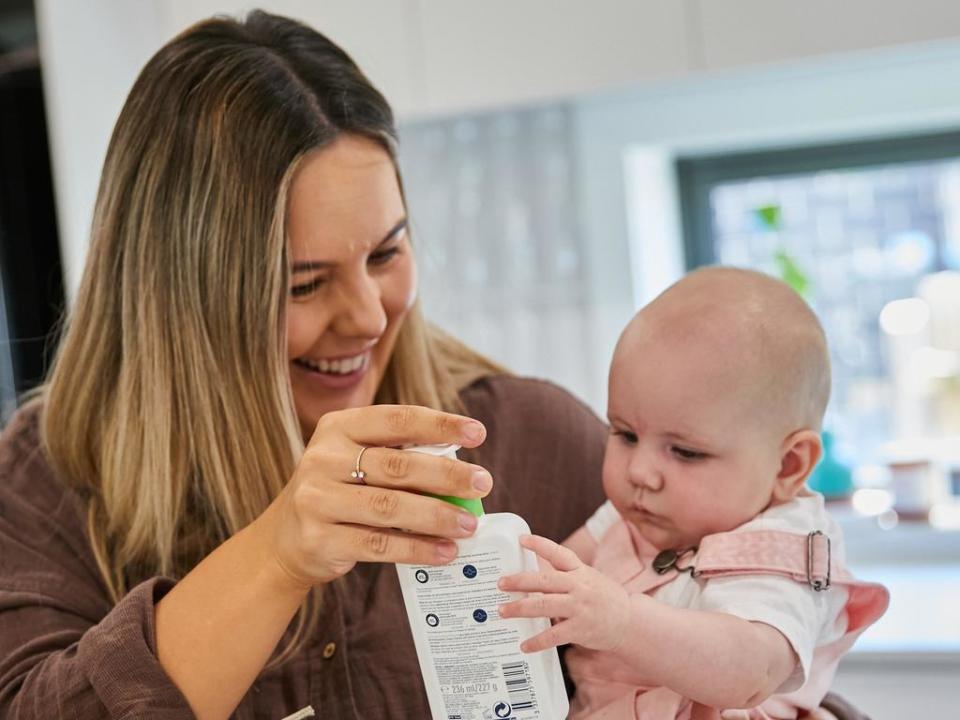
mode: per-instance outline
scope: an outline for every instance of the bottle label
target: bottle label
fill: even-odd
[[[500,548],[488,547],[471,554],[462,554],[452,563],[442,566],[424,566],[397,565],[398,572],[404,577],[404,594],[414,628],[414,635],[434,716],[448,720],[530,720],[543,717],[540,702],[527,657],[519,650],[521,624],[500,618],[496,607],[513,598],[496,587],[505,563]],[[435,701],[437,693],[442,700],[444,714],[438,716]]]

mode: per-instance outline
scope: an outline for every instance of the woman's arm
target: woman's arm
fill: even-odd
[[[434,563],[452,560],[457,550],[451,539],[471,535],[477,519],[457,507],[419,492],[477,498],[486,494],[492,481],[487,471],[467,463],[389,449],[406,443],[429,444],[451,442],[474,446],[483,441],[484,427],[469,419],[421,408],[374,406],[325,415],[285,490],[254,523],[234,535],[178,582],[156,577],[137,586],[114,606],[107,598],[82,525],[83,510],[44,463],[35,431],[24,431],[19,423],[0,442],[0,716],[16,720],[69,716],[80,720],[108,718],[226,718],[236,707],[268,659],[310,587],[329,582],[362,561]],[[361,446],[371,446],[362,458],[367,481],[361,485],[350,479]]]
[[[264,514],[202,561],[159,604],[156,612],[158,659],[200,720],[227,718],[261,671],[310,587],[336,579],[362,561],[434,564],[449,562],[457,553],[452,539],[469,536],[476,528],[476,517],[454,505],[407,490],[471,497],[485,496],[493,481],[484,469],[462,462],[390,449],[409,444],[457,443],[474,447],[484,439],[484,426],[470,419],[418,407],[376,406],[329,413],[322,418],[289,484]],[[350,474],[362,446],[371,448],[362,455],[366,482],[351,481]]]
[[[183,578],[156,606],[156,639],[158,660],[165,671],[187,699],[197,718],[226,718],[237,706],[265,665],[309,591],[309,587],[291,578],[276,562],[272,554],[272,524],[277,513],[272,505],[259,519],[226,541]]]
[[[189,706],[163,671],[155,657],[153,614],[155,602],[174,585],[169,578],[156,577],[134,586],[117,604],[110,601],[85,531],[86,503],[73,489],[63,484],[51,468],[42,449],[38,428],[39,406],[34,404],[21,409],[0,436],[0,717],[9,720],[40,720],[58,716],[89,720],[115,717],[192,718]]]

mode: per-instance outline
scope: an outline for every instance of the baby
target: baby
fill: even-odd
[[[829,361],[823,329],[804,301],[785,284],[753,271],[715,267],[692,272],[636,314],[619,339],[610,371],[608,410],[610,432],[603,468],[603,484],[609,501],[562,546],[534,535],[521,542],[544,560],[545,571],[503,577],[501,590],[537,593],[501,606],[501,617],[554,617],[553,628],[522,643],[526,653],[573,642],[566,659],[577,688],[571,718],[794,718],[817,707],[830,685],[839,659],[860,633],[884,612],[889,597],[882,586],[856,582],[844,569],[841,531],[825,511],[822,497],[804,487],[822,452],[819,432],[830,389]]]

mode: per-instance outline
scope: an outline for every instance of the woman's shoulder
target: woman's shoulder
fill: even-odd
[[[502,374],[483,377],[466,388],[460,395],[468,413],[487,427],[487,440],[478,448],[461,454],[462,458],[486,467],[494,477],[494,489],[484,502],[489,512],[510,511],[525,517],[533,532],[558,540],[568,537],[604,500],[600,478],[607,427],[588,406],[567,391],[548,381]]]
[[[40,424],[42,409],[42,404],[36,400],[23,406],[14,413],[0,435],[0,477],[6,481],[8,477],[26,462],[34,461],[38,455],[42,455],[42,445],[40,435]]]
[[[43,406],[41,401],[31,401],[16,411],[0,435],[0,509],[10,522],[21,525],[21,530],[28,531],[27,523],[56,517],[60,520],[77,517],[79,508],[82,503],[76,491],[62,483],[50,462],[42,442],[41,429]]]
[[[588,405],[568,391],[548,380],[508,374],[493,374],[479,378],[461,390],[460,395],[462,401],[471,415],[483,420],[482,416],[504,416],[520,421],[550,418],[555,420],[561,418],[603,430],[603,423]]]
[[[487,430],[487,438],[480,451],[491,456],[487,459],[494,465],[506,460],[514,464],[522,457],[543,467],[564,463],[571,469],[588,471],[599,470],[607,434],[606,426],[588,406],[569,392],[549,381],[503,374],[484,377],[471,384],[460,394],[467,414],[483,423]]]

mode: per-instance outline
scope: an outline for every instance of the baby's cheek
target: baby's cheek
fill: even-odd
[[[608,498],[613,499],[621,490],[621,486],[626,482],[625,471],[625,467],[618,467],[618,464],[609,446],[604,459],[602,470],[602,485],[605,493]]]
[[[603,487],[605,495],[613,504],[613,505],[622,516],[629,512],[632,506],[634,491],[625,474],[626,473],[606,472],[603,473]]]

